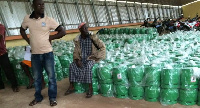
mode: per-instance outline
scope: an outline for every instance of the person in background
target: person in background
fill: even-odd
[[[13,92],[19,92],[19,90],[15,74],[14,73],[13,69],[11,65],[10,60],[9,60],[7,51],[6,46],[5,36],[6,34],[6,30],[4,26],[4,25],[1,24],[1,21],[0,24],[0,66],[3,70],[4,71],[6,76],[9,81],[10,81]],[[5,88],[5,86],[2,80],[2,77],[0,72],[0,90]]]
[[[32,52],[31,59],[32,69],[34,76],[35,96],[34,94],[35,98],[34,100],[30,102],[29,106],[31,106],[35,105],[43,100],[43,97],[41,93],[42,88],[41,84],[42,80],[42,75],[43,67],[47,73],[49,82],[48,83],[48,93],[50,104],[50,106],[56,106],[57,104],[56,98],[57,96],[57,86],[55,74],[54,59],[53,48],[52,50],[51,42],[52,40],[61,38],[66,35],[66,32],[62,26],[57,23],[54,19],[49,17],[44,14],[44,1],[42,0],[33,0],[33,4],[32,6],[34,10],[31,15],[26,15],[23,21],[20,30],[20,32],[22,36],[27,42],[31,47],[31,54]],[[54,30],[58,33],[54,35],[50,35],[50,30]],[[25,31],[29,28],[30,33],[30,37],[29,39]]]
[[[77,36],[74,40],[75,48],[74,47],[73,58],[73,63],[70,64],[69,71],[69,77],[70,85],[68,89],[65,93],[65,95],[68,95],[74,92],[74,83],[76,82],[81,83],[85,83],[89,85],[89,91],[87,91],[86,96],[86,98],[88,98],[92,97],[93,93],[92,82],[92,68],[95,63],[105,58],[106,54],[106,49],[105,45],[96,35],[89,31],[87,26],[86,23],[81,23],[78,28],[81,34]]]
[[[21,66],[26,75],[28,76],[29,80],[29,86],[28,84],[27,89],[29,89],[33,88],[33,86],[34,80],[32,76],[29,68],[33,67],[31,65],[31,47],[29,46],[25,46],[25,51],[24,60],[21,62],[20,63]],[[46,87],[45,86],[44,77],[42,73],[42,88]]]

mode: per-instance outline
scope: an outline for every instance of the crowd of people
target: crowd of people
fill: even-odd
[[[43,68],[47,73],[49,82],[48,83],[48,94],[49,98],[50,106],[57,106],[56,96],[57,98],[57,84],[55,75],[54,58],[53,50],[51,44],[51,40],[59,39],[66,35],[65,29],[60,25],[53,18],[49,17],[44,14],[44,0],[33,0],[32,6],[34,10],[30,15],[25,16],[20,29],[20,33],[23,38],[29,45],[25,47],[25,51],[24,60],[20,64],[25,73],[29,79],[29,84],[26,89],[29,89],[35,87],[35,91],[34,98],[29,104],[31,106],[35,105],[43,100],[43,97],[41,93],[42,88],[45,86],[43,74],[42,75]],[[105,44],[92,32],[89,31],[86,23],[81,23],[78,27],[80,33],[74,40],[75,47],[73,54],[73,61],[69,68],[69,79],[70,85],[64,95],[68,95],[74,92],[74,83],[77,82],[81,83],[85,83],[89,85],[89,89],[86,94],[86,98],[91,98],[93,94],[92,85],[92,68],[95,63],[105,58],[106,52]],[[6,40],[5,42],[6,31],[5,27],[0,23],[0,66],[3,70],[7,78],[11,83],[12,90],[15,92],[19,92],[19,90],[15,74],[8,57],[8,54],[6,48]],[[0,75],[0,90],[5,88],[3,81]],[[49,35],[51,30],[57,31],[57,34],[53,35]],[[26,31],[28,28],[30,32],[30,37],[27,36]],[[31,74],[30,69],[32,69],[33,77]]]

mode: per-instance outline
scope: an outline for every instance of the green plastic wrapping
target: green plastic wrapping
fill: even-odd
[[[146,34],[146,28],[141,28],[140,30],[140,34]]]
[[[126,71],[126,67],[124,66],[120,66],[122,67],[117,67],[113,68],[113,80],[114,84],[128,84],[127,74]]]
[[[115,29],[110,29],[110,34],[115,34]]]
[[[63,56],[59,56],[59,60],[61,64],[61,66],[65,68],[69,68],[69,66],[71,62],[69,57],[67,56],[69,55],[61,55]]]
[[[120,28],[118,32],[118,34],[123,34],[124,32],[123,28]]]
[[[113,93],[114,87],[113,89],[113,84],[100,84],[100,91],[102,96],[109,97],[113,97]]]
[[[113,82],[113,80],[111,79],[108,79],[104,80],[99,80],[99,83],[102,84],[112,84]]]
[[[117,98],[128,98],[128,86],[124,85],[114,85],[114,96]]]
[[[48,87],[48,83],[49,83],[47,72],[45,70],[41,73],[43,73],[45,84],[46,82],[46,87]]]
[[[20,64],[21,61],[22,63],[23,59],[13,59],[15,60],[11,61],[12,66],[13,64],[13,69],[16,70],[22,70],[22,68]]]
[[[121,44],[116,42],[115,44],[115,48],[119,48],[121,45]]]
[[[186,105],[195,105],[197,101],[197,97],[198,91],[197,89],[180,89],[179,104]]]
[[[180,86],[180,73],[179,69],[163,69],[161,73],[161,87],[164,88],[179,88]]]
[[[143,85],[148,86],[160,86],[160,75],[161,77],[160,67],[157,67],[147,66],[144,68],[144,72],[145,74],[143,80],[142,84],[143,82]]]
[[[63,77],[66,78],[69,76],[69,68],[63,68],[62,66]]]
[[[131,27],[129,31],[130,34],[134,34],[134,31]]]
[[[135,30],[135,34],[140,34],[140,28],[136,28]]]
[[[145,87],[145,93],[144,98],[146,101],[153,102],[157,102],[159,100],[160,92],[160,87],[158,86],[151,86],[149,87]]]
[[[60,81],[64,78],[63,76],[62,67],[60,62],[58,56],[54,55],[55,71],[56,73],[56,78],[59,82]]]
[[[125,28],[124,33],[126,34],[130,34],[130,28]]]
[[[56,68],[56,78],[59,82],[60,81],[64,78],[63,75],[62,68]]]
[[[169,105],[176,104],[178,101],[179,93],[179,89],[161,89],[160,98],[160,103],[163,105]]]
[[[104,67],[99,67],[97,73],[99,80],[103,81],[106,80],[112,79],[112,65],[111,64],[107,64],[107,65],[102,66]]]
[[[129,98],[133,100],[139,100],[143,99],[144,95],[144,88],[141,86],[130,86],[128,90]]]
[[[93,90],[93,94],[98,94],[99,92],[99,84],[97,79],[93,79],[92,82]]]
[[[85,85],[83,83],[79,83],[75,82],[74,85],[75,94],[76,93],[84,93],[85,91]]]
[[[125,42],[129,43],[127,44],[132,44],[133,43],[133,39],[129,38],[130,39],[126,39]]]
[[[137,86],[142,85],[142,81],[144,76],[144,68],[142,66],[138,66],[134,68],[130,67],[126,70],[127,72],[129,83],[129,84],[133,86]]]
[[[93,72],[92,76],[93,78],[97,78],[98,77],[97,74],[98,68],[98,64],[94,64],[93,68],[92,69],[92,74]]]
[[[60,62],[58,58],[58,56],[54,55],[54,58],[55,68],[61,68],[62,67]]]
[[[93,95],[95,95],[99,94],[99,86],[98,79],[94,78],[93,77],[92,81]],[[85,90],[88,91],[89,89],[89,85],[87,84],[85,84]]]
[[[146,33],[149,34],[153,34],[154,32],[153,28],[150,28],[146,30]]]
[[[200,106],[200,91],[198,91],[198,95],[197,99],[198,97],[197,101],[197,105]]]
[[[23,86],[27,86],[29,81],[29,80],[25,73],[22,69],[21,65],[20,64],[21,61],[23,61],[23,59],[14,59],[11,64],[13,65],[13,67],[16,78],[18,85]]]
[[[196,88],[194,89],[198,88],[198,85],[199,79],[197,79],[197,78],[193,76],[193,69],[191,68],[183,68],[185,69],[181,69],[181,80],[180,78],[181,82],[180,80],[181,84],[181,88],[183,89]]]

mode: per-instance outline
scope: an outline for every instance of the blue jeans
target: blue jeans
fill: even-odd
[[[32,54],[31,58],[32,68],[34,76],[35,93],[35,100],[37,101],[41,101],[43,100],[43,96],[41,94],[42,87],[41,83],[42,81],[42,77],[43,67],[47,73],[49,82],[48,83],[49,86],[48,89],[49,100],[54,100],[52,101],[56,100],[57,92],[57,87],[55,75],[54,64],[54,57],[53,52],[48,52],[50,53],[40,54]]]

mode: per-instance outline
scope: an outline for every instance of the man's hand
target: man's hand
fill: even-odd
[[[94,56],[93,55],[88,58],[89,60],[93,60],[97,61],[98,59]]]
[[[76,64],[80,69],[82,67],[82,63],[81,60],[76,60]]]
[[[53,39],[52,38],[52,34],[51,36],[50,34],[49,39],[50,45]]]

